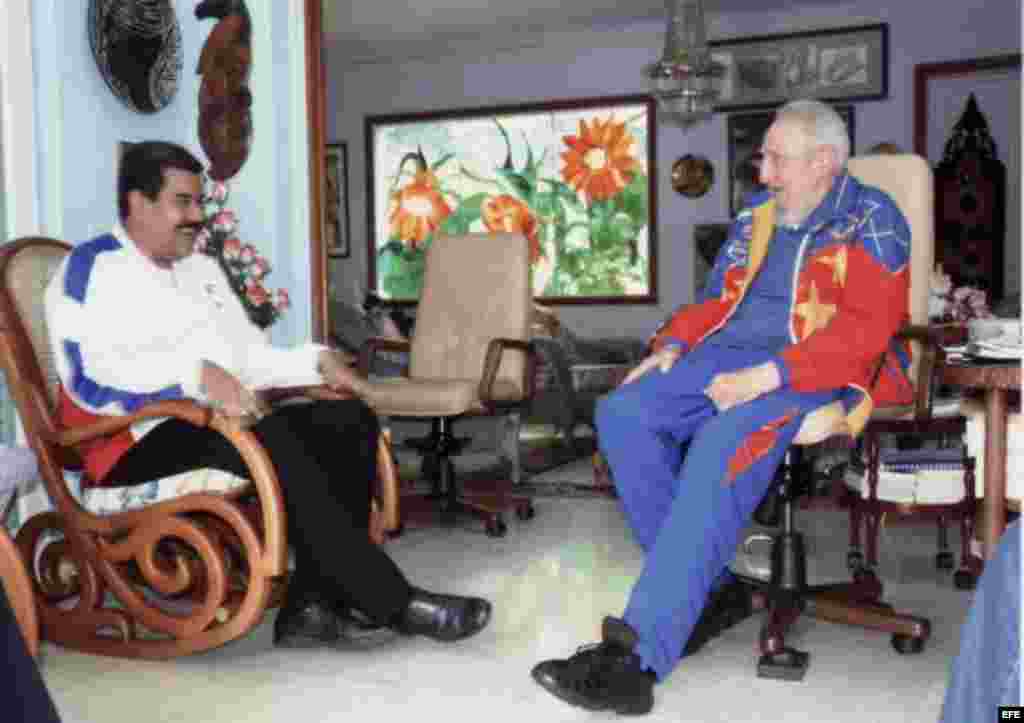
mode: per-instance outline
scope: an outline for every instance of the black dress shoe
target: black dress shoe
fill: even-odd
[[[406,609],[400,614],[396,627],[401,632],[408,635],[423,635],[439,641],[450,642],[467,638],[479,632],[489,623],[492,608],[489,602],[479,598],[433,593],[413,588],[410,601]]]
[[[339,624],[337,615],[328,604],[314,596],[304,596],[294,600],[289,599],[279,613],[275,621],[273,638],[275,646],[289,648],[299,648],[316,647],[336,643],[339,638]]]
[[[580,647],[570,658],[543,661],[535,666],[531,673],[534,680],[549,692],[569,704],[593,711],[610,710],[622,715],[641,715],[649,713],[653,706],[653,687],[656,675],[643,669],[640,658],[635,652],[637,637],[632,628],[622,620],[606,616],[602,628],[602,643]]]
[[[346,610],[339,613],[317,596],[308,595],[289,602],[279,613],[275,621],[274,632],[274,646],[289,648],[307,648],[325,646],[348,649],[367,649],[388,643],[398,637],[398,632],[388,626],[375,624],[356,610]]]
[[[334,643],[334,647],[360,649],[366,649],[376,647],[396,640],[399,636],[399,632],[389,625],[380,625],[375,623],[355,609],[347,609],[337,614],[338,628],[338,638]]]

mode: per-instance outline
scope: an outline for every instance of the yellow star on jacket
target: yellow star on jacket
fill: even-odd
[[[826,304],[821,302],[817,284],[812,280],[806,300],[796,305],[795,310],[795,315],[804,321],[800,336],[801,340],[805,339],[818,330],[824,328],[836,313],[838,307],[834,304]]]
[[[816,259],[819,263],[832,267],[832,273],[833,283],[837,286],[841,287],[845,286],[848,258],[846,245],[841,245],[834,253],[821,255]]]

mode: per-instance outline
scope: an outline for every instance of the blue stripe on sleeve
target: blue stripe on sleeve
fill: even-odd
[[[141,394],[98,384],[85,374],[79,342],[64,339],[63,347],[71,368],[71,381],[70,388],[74,395],[95,409],[99,409],[111,403],[119,403],[126,412],[131,413],[149,403],[165,400],[184,398],[184,389],[179,385],[169,386],[155,392]]]
[[[97,257],[101,253],[121,249],[121,244],[112,234],[105,234],[83,244],[78,245],[71,253],[65,273],[64,284],[64,294],[80,303],[84,303],[85,294],[88,286],[89,278]]]

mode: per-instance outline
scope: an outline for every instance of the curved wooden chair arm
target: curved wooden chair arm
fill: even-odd
[[[32,583],[18,550],[4,528],[0,526],[0,578],[28,650],[32,657],[36,657],[39,649],[39,624]]]
[[[73,447],[85,442],[115,434],[129,428],[133,424],[147,419],[172,417],[185,420],[196,426],[209,427],[213,416],[213,410],[190,400],[169,400],[151,403],[131,414],[119,416],[111,416],[91,424],[77,426],[73,428],[54,430],[47,436],[50,441],[64,447]]]
[[[478,390],[479,397],[485,406],[490,407],[500,406],[503,402],[494,398],[493,388],[504,352],[509,349],[523,352],[527,357],[523,390],[523,399],[529,400],[533,395],[534,369],[536,351],[532,341],[507,338],[496,338],[489,341],[487,347],[481,379]]]
[[[149,404],[132,414],[102,419],[97,422],[68,429],[40,429],[40,436],[63,452],[64,456],[70,456],[81,443],[120,432],[136,422],[147,419],[171,417],[185,420],[195,425],[214,429],[235,446],[249,470],[252,483],[260,502],[261,513],[260,520],[263,535],[262,560],[249,562],[268,576],[281,575],[287,571],[287,554],[284,504],[279,482],[269,457],[256,437],[246,429],[242,421],[227,417],[191,400],[168,400]],[[76,515],[83,528],[108,533],[128,527],[135,528],[162,520],[168,515],[191,510],[194,494],[155,503],[145,508],[99,516],[91,513],[72,502],[69,491],[65,487],[51,494],[58,507],[74,507],[81,511]],[[240,493],[227,493],[226,497],[235,497]]]

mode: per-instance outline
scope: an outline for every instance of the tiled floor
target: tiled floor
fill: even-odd
[[[494,540],[471,528],[413,530],[391,544],[390,550],[414,583],[427,588],[482,594],[493,600],[496,613],[491,627],[475,638],[451,646],[413,638],[373,651],[276,651],[271,644],[270,617],[249,637],[219,650],[170,662],[136,662],[85,656],[45,646],[41,665],[49,686],[67,719],[76,723],[178,721],[191,723],[287,721],[435,720],[570,721],[611,718],[567,707],[538,688],[529,677],[530,667],[539,659],[571,653],[576,646],[596,639],[602,615],[620,613],[641,562],[614,500],[545,498],[537,501],[537,518],[526,523],[510,518],[508,537]],[[811,669],[802,684],[757,679],[754,667],[758,621],[749,619],[682,664],[668,681],[657,687],[652,721],[900,721],[936,721],[949,665],[969,598],[929,565],[934,535],[930,528],[889,530],[882,551],[902,549],[902,557],[882,566],[889,600],[932,619],[934,634],[922,655],[902,658],[890,649],[888,636],[803,620],[791,642],[812,653]],[[812,580],[843,575],[845,518],[833,513],[816,513],[809,523]]]

